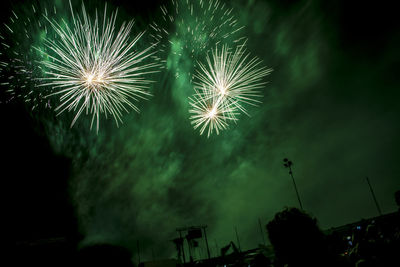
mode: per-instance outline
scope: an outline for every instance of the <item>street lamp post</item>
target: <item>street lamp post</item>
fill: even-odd
[[[374,192],[369,179],[370,178],[366,177],[366,180],[368,184],[372,197],[377,208],[379,215],[382,215],[382,212],[380,207],[378,203]]]
[[[284,167],[289,168],[289,173],[292,179],[293,183],[295,189],[299,204],[301,209],[303,209],[303,208],[300,198],[296,183],[295,184],[295,180],[293,176],[293,172],[291,168],[293,164],[294,163],[286,158],[283,159],[284,163]]]

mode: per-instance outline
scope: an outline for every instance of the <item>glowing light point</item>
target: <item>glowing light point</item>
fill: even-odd
[[[214,106],[213,108],[209,110],[208,115],[208,117],[212,119],[213,118],[216,116],[217,112],[216,108]]]
[[[227,95],[228,93],[228,91],[226,87],[224,86],[219,86],[219,94],[223,96]]]
[[[91,85],[95,76],[93,75],[95,74],[88,74],[86,78],[86,82]]]

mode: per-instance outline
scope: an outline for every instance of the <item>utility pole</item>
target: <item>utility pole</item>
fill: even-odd
[[[380,215],[382,215],[382,213],[379,205],[376,198],[375,194],[371,185],[368,177],[366,177],[366,178],[371,194],[374,201],[379,214]]]
[[[208,257],[209,259],[211,258],[209,246],[206,231],[207,225],[201,225],[199,226],[195,226],[178,228],[175,230],[179,232],[180,239],[182,240],[182,232],[185,232],[196,231],[196,230],[200,231],[200,236],[197,238],[202,238],[203,236],[202,232],[203,233],[204,231],[204,238],[206,245]],[[187,239],[188,235],[186,237],[188,245],[190,260],[191,262],[192,260],[192,245],[191,240]],[[184,264],[186,263],[185,254],[184,245],[182,245],[182,249],[183,255],[184,261],[183,259]]]
[[[262,228],[261,220],[259,217],[258,219],[260,230],[260,234],[261,232],[262,240],[265,247],[266,244],[265,243],[264,234]]]
[[[137,249],[138,257],[139,265],[141,261],[140,256],[140,249],[139,240],[137,240]]]
[[[202,228],[204,232],[205,239],[207,251],[208,257],[208,259],[212,258],[210,256],[210,252],[208,242],[206,231],[207,225],[203,226]]]
[[[237,230],[237,228],[235,225],[235,231],[238,244],[238,248],[241,253],[241,249],[240,242]]]
[[[217,241],[218,240],[214,239],[216,248],[216,257],[215,255],[216,258],[220,256],[220,253]]]
[[[180,229],[177,229],[177,230],[179,233],[180,240],[182,241],[182,249],[183,263],[186,264],[185,254],[184,243],[184,239],[182,239],[182,231],[184,230]]]
[[[303,208],[300,198],[296,183],[295,182],[293,175],[293,173],[291,167],[293,164],[294,163],[286,158],[283,159],[284,163],[284,167],[289,168],[289,173],[292,179],[293,183],[295,189],[299,204],[301,209],[303,210]]]

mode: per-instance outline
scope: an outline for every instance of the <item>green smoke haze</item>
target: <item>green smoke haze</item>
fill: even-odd
[[[262,242],[258,220],[265,224],[279,211],[285,207],[298,205],[296,196],[288,170],[284,168],[282,159],[286,157],[294,162],[293,171],[305,210],[318,218],[321,228],[325,229],[378,215],[364,177],[369,176],[384,214],[396,210],[393,194],[400,186],[398,175],[399,127],[398,78],[395,74],[399,60],[398,42],[400,37],[389,17],[377,25],[369,16],[375,9],[371,6],[353,6],[345,1],[288,1],[236,0],[226,2],[243,27],[241,34],[247,37],[248,51],[263,60],[263,64],[275,70],[265,79],[269,82],[263,90],[262,104],[248,109],[252,117],[241,116],[238,122],[219,135],[201,136],[190,124],[188,109],[188,97],[193,93],[189,78],[183,74],[176,79],[176,70],[186,74],[205,53],[201,53],[194,59],[185,55],[178,58],[169,50],[164,54],[169,65],[152,76],[155,81],[151,89],[153,96],[147,101],[139,101],[140,114],[132,112],[124,116],[124,123],[118,129],[110,118],[101,120],[99,133],[89,129],[90,117],[80,119],[73,128],[69,128],[73,114],[65,114],[55,117],[49,112],[32,116],[39,118],[43,132],[55,153],[71,159],[71,172],[68,179],[68,192],[83,236],[81,246],[102,242],[122,245],[135,252],[138,239],[142,247],[142,258],[151,260],[152,250],[158,259],[176,255],[172,240],[177,236],[176,227],[206,224],[212,255],[216,254],[215,241],[220,248],[236,238],[234,228],[237,227],[242,249],[254,248]],[[109,8],[120,7],[119,20],[136,19],[137,31],[148,29],[147,25],[158,18],[160,4],[171,5],[168,1],[156,1],[143,8],[127,1],[109,1]],[[85,4],[89,12],[104,5],[92,1]],[[144,47],[151,37],[146,37],[140,45]],[[81,2],[72,1],[79,8]]]

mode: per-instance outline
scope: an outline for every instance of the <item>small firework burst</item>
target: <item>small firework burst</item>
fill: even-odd
[[[264,87],[266,83],[262,79],[269,74],[272,70],[265,67],[261,66],[261,60],[255,57],[251,59],[249,53],[245,53],[245,44],[237,46],[233,52],[224,44],[221,49],[217,47],[211,51],[211,56],[208,54],[206,58],[207,63],[198,62],[198,67],[194,76],[194,87],[195,93],[193,97],[189,98],[191,109],[188,111],[192,114],[190,118],[195,129],[200,128],[200,134],[203,134],[208,125],[208,136],[210,136],[214,130],[218,135],[221,130],[226,129],[230,121],[237,122],[237,115],[243,113],[249,116],[245,106],[259,104],[262,96],[259,90]]]
[[[219,43],[227,41],[238,42],[244,38],[237,35],[243,27],[239,26],[238,22],[233,13],[233,9],[228,7],[219,0],[171,0],[171,6],[161,5],[161,16],[163,21],[159,24],[153,23],[150,25],[152,29],[152,36],[156,42],[161,44],[160,52],[167,50],[166,44],[170,44],[172,48],[171,52],[180,56],[184,53],[192,58],[209,49]],[[168,39],[168,42],[163,41]]]
[[[13,100],[19,99],[30,105],[32,111],[39,106],[51,107],[49,99],[45,99],[45,95],[39,90],[35,89],[38,84],[36,77],[40,76],[41,70],[37,63],[41,56],[33,47],[39,43],[42,36],[46,36],[48,32],[46,20],[41,14],[38,7],[33,4],[29,6],[16,7],[16,9],[11,11],[11,16],[0,30],[0,61],[1,97],[2,101],[7,103]],[[58,10],[54,7],[48,9],[44,7],[43,12],[46,16],[51,15],[56,15]]]
[[[195,129],[200,128],[200,134],[203,134],[208,127],[207,134],[208,138],[214,130],[218,135],[221,130],[227,129],[229,122],[234,122],[237,120],[236,115],[238,115],[237,110],[234,105],[230,104],[227,102],[223,101],[223,99],[215,95],[214,91],[210,90],[208,91],[196,91],[194,95],[189,98],[190,110],[189,110],[191,122],[194,128]]]
[[[138,112],[138,108],[133,102],[150,96],[148,89],[152,81],[143,77],[147,74],[156,72],[157,62],[144,63],[154,53],[152,45],[140,51],[136,49],[138,42],[144,33],[139,33],[133,40],[129,38],[134,22],[123,23],[118,31],[116,27],[117,12],[113,12],[108,18],[107,11],[107,6],[105,6],[103,18],[99,18],[97,12],[93,21],[82,4],[82,16],[75,14],[70,3],[72,18],[72,26],[65,22],[59,23],[54,19],[46,17],[57,38],[45,38],[45,49],[36,48],[48,59],[42,60],[45,76],[40,79],[42,86],[50,86],[53,91],[49,96],[58,95],[61,103],[55,108],[59,114],[67,110],[75,112],[75,116],[72,122],[71,128],[83,112],[92,115],[91,128],[96,118],[96,128],[98,132],[100,114],[113,117],[118,125],[122,120],[122,111],[129,112],[128,107]]]

